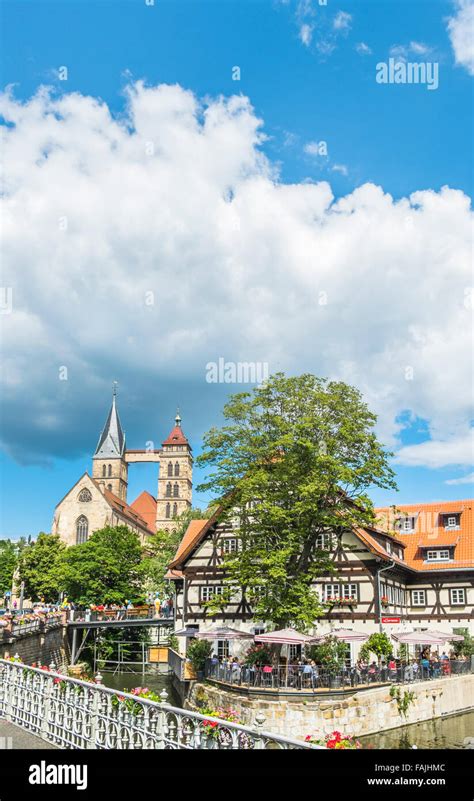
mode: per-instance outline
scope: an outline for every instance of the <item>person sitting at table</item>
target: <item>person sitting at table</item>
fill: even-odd
[[[375,661],[373,661],[368,668],[368,675],[369,681],[374,682],[376,681],[377,675],[377,665]]]

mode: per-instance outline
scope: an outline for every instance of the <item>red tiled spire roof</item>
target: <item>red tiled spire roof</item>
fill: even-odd
[[[181,418],[178,411],[175,418],[175,425],[174,427],[168,436],[163,442],[162,445],[189,445],[189,443],[181,428]]]

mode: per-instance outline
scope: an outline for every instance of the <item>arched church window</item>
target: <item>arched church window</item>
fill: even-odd
[[[177,503],[174,503],[173,506],[173,517],[176,517],[177,515]]]
[[[166,518],[170,518],[170,503],[167,503],[166,506],[166,510],[165,514]]]
[[[108,477],[111,477],[112,475],[112,466],[110,463],[108,466]]]
[[[174,485],[173,492],[174,497],[179,497],[179,486],[176,482]]]
[[[81,544],[87,541],[88,535],[88,520],[83,514],[76,520],[76,544]]]
[[[173,474],[173,469],[172,462],[169,462],[168,465],[168,476],[172,476]]]
[[[104,463],[102,470],[102,476],[105,477],[106,477],[106,471],[107,469],[105,464]]]
[[[171,497],[172,493],[172,486],[170,482],[168,482],[166,486],[166,495],[167,497]]]
[[[175,476],[179,476],[180,471],[180,467],[178,462],[176,462],[174,468],[174,474]]]
[[[88,502],[92,501],[92,497],[91,493],[88,488],[83,488],[80,492],[78,497],[78,501],[81,502]]]

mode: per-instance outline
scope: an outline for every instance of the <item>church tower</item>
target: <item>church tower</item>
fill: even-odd
[[[125,502],[127,498],[128,466],[125,457],[125,435],[122,429],[116,405],[116,387],[114,386],[112,405],[93,457],[93,466],[92,477],[104,488],[110,491]]]
[[[181,418],[178,411],[175,420],[175,426],[162,444],[158,484],[156,528],[170,530],[174,527],[173,519],[192,507],[192,470],[193,460],[191,447],[181,428]]]

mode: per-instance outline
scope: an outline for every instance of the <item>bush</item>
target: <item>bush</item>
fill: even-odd
[[[346,654],[346,644],[333,636],[328,636],[319,644],[305,648],[305,653],[308,658],[313,660],[327,670],[335,672],[341,670],[344,665]]]
[[[370,661],[370,655],[374,654],[379,662],[384,656],[386,659],[393,654],[393,646],[391,641],[385,633],[373,633],[362,646],[359,652],[359,658],[365,661]]]
[[[244,658],[244,661],[247,665],[252,666],[256,664],[267,665],[272,665],[272,651],[266,644],[253,644],[248,650]]]
[[[193,668],[196,672],[204,670],[206,661],[211,655],[213,646],[211,641],[195,639],[189,643],[187,650],[187,656],[189,659]]]

